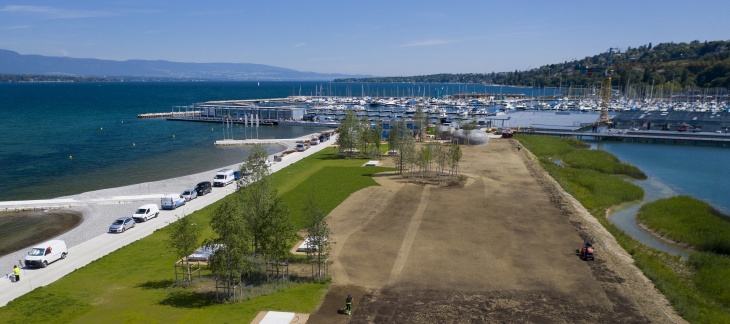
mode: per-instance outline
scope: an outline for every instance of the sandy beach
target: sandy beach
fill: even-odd
[[[234,192],[236,188],[234,184],[224,187],[214,187],[212,193],[197,198],[174,210],[161,210],[158,217],[139,224],[134,228],[122,234],[109,234],[107,231],[112,221],[121,216],[131,216],[139,206],[152,203],[159,205],[161,196],[171,193],[180,193],[202,181],[212,181],[215,174],[220,168],[180,177],[82,193],[77,195],[46,200],[0,202],[0,209],[52,209],[62,208],[81,212],[84,216],[83,221],[76,227],[54,238],[64,240],[69,248],[68,258],[56,262],[43,269],[22,269],[20,283],[12,283],[6,279],[0,280],[0,306],[4,306],[10,301],[40,286],[44,286],[85,265],[128,244],[142,238],[182,217],[188,215],[213,203]],[[271,167],[271,173],[276,172],[294,163],[335,143],[336,138],[332,137],[329,141],[312,147],[305,151],[285,155],[280,162],[275,162]],[[0,274],[10,274],[14,266],[25,257],[28,247],[0,257]],[[294,147],[296,139],[279,140],[289,149]],[[226,168],[238,169],[241,163],[237,163]],[[274,161],[272,154],[268,160]]]

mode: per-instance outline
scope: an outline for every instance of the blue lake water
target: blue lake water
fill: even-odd
[[[635,165],[645,172],[652,181],[657,181],[666,186],[665,192],[672,195],[680,194],[689,195],[707,202],[726,214],[730,214],[730,153],[730,149],[715,147],[647,144],[612,142],[602,142],[595,145],[599,149],[604,150],[613,154],[623,161]],[[651,192],[647,198],[654,198]]]
[[[642,229],[638,227],[635,216],[641,206],[645,203],[678,195],[688,195],[707,202],[726,215],[730,215],[730,201],[727,197],[730,192],[730,170],[726,162],[730,160],[730,149],[714,147],[694,146],[684,146],[649,144],[613,142],[593,142],[593,147],[613,154],[623,161],[637,166],[648,175],[648,180],[633,181],[643,189],[646,195],[642,201],[628,203],[618,207],[609,217],[612,223],[643,243],[649,246],[672,254],[685,256],[689,254],[688,250],[667,243],[657,239]]]
[[[208,123],[174,122],[158,119],[137,119],[137,114],[155,112],[169,112],[173,106],[216,100],[280,98],[295,95],[373,96],[438,96],[459,93],[480,93],[541,95],[555,93],[556,89],[548,90],[469,84],[389,84],[306,82],[125,82],[121,83],[0,83],[0,183],[4,184],[0,201],[53,198],[89,191],[169,178],[208,170],[240,162],[248,152],[246,147],[215,147],[213,141],[224,138],[222,125]],[[322,128],[267,126],[258,128],[258,138],[293,138],[323,130]],[[240,126],[234,129],[233,136],[237,139],[244,139],[244,128]],[[268,147],[271,153],[282,147]]]

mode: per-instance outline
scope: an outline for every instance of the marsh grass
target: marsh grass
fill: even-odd
[[[597,150],[576,149],[562,156],[562,161],[570,166],[574,168],[589,169],[608,174],[616,174],[625,175],[637,179],[646,179],[646,175],[636,167],[627,163],[622,162],[612,154],[608,152]]]
[[[539,159],[540,163],[561,186],[572,195],[615,237],[617,241],[633,258],[635,263],[639,268],[668,299],[681,316],[690,322],[699,323],[730,323],[730,259],[726,256],[713,253],[692,253],[688,260],[652,249],[641,243],[615,226],[605,217],[607,209],[620,203],[640,199],[643,195],[642,189],[612,174],[631,175],[624,172],[611,171],[598,163],[584,163],[588,161],[613,160],[605,156],[591,157],[588,150],[583,153],[573,153],[579,162],[567,163],[565,167],[558,166],[552,161],[563,158],[580,147],[573,141],[546,136],[524,135],[514,136]],[[703,206],[686,203],[679,203],[686,207],[693,206],[704,213],[703,220],[713,214]],[[709,238],[711,232],[705,232],[705,240],[709,246],[717,247],[717,239]],[[692,236],[702,236],[702,230],[690,230]],[[724,228],[725,224],[721,225],[713,222],[717,227]],[[679,225],[681,221],[675,219],[674,224]],[[581,169],[571,167],[579,164]],[[724,233],[718,237],[725,237]],[[656,227],[661,232],[662,228]]]
[[[730,222],[728,217],[721,214],[706,203],[688,196],[676,196],[645,204],[641,208],[637,216],[641,222],[656,232],[678,242],[687,244],[704,251],[730,255]]]

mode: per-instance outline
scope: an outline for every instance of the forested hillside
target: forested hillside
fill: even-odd
[[[611,62],[614,70],[612,86],[623,88],[628,84],[639,87],[643,86],[662,85],[666,89],[673,87],[677,89],[696,88],[730,88],[730,41],[695,41],[688,43],[664,43],[654,46],[650,43],[639,47],[612,51]],[[441,74],[405,77],[387,77],[360,79],[337,79],[336,82],[420,82],[443,83],[482,83],[542,87],[599,87],[604,77],[602,72],[591,73],[592,68],[598,70],[607,66],[609,62],[609,53],[608,48],[606,52],[582,59],[547,65],[526,71],[458,74]]]

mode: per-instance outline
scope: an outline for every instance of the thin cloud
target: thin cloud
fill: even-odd
[[[27,29],[32,27],[29,25],[18,25],[16,26],[12,26],[0,27],[0,30],[12,30]]]
[[[399,47],[414,47],[431,46],[435,46],[447,44],[455,42],[456,41],[451,40],[433,39],[429,39],[431,40],[427,40],[414,42],[399,45]]]
[[[66,19],[85,18],[108,17],[118,15],[112,12],[98,11],[74,10],[68,10],[44,6],[9,5],[0,8],[0,12],[17,13],[25,13],[39,15],[46,19]]]
[[[234,14],[235,15],[247,13],[245,11],[241,10],[233,10],[231,11],[201,11],[189,12],[185,14],[186,16],[193,17],[218,16],[221,16]]]

